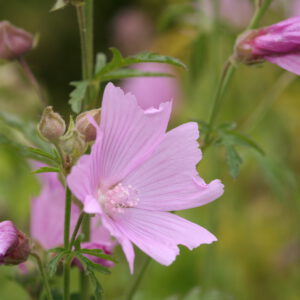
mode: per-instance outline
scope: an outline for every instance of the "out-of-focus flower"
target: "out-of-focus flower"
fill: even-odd
[[[95,140],[96,138],[96,130],[94,126],[90,123],[89,116],[93,117],[95,121],[96,121],[98,125],[100,123],[101,111],[100,109],[95,109],[88,111],[84,112],[77,116],[75,125],[78,131],[81,133],[87,143]]]
[[[25,234],[19,231],[11,221],[4,221],[0,223],[0,264],[12,265],[16,265],[26,261],[29,255],[30,251],[29,241]]]
[[[54,112],[52,107],[48,105],[44,110],[40,121],[38,127],[41,135],[46,139],[51,142],[55,142],[56,141],[63,135],[66,129],[66,125],[63,119],[58,113]]]
[[[300,16],[300,1],[298,0],[294,0],[291,6],[291,12],[290,16]]]
[[[112,25],[112,43],[121,50],[123,54],[127,55],[131,55],[144,50],[149,47],[149,46],[152,41],[154,32],[152,23],[148,16],[142,11],[138,9],[131,8],[129,9],[123,10],[117,14],[113,20]]]
[[[42,186],[42,190],[39,196],[32,200],[31,215],[31,235],[45,250],[63,245],[64,227],[64,216],[65,194],[64,188],[56,173],[41,173],[39,176]],[[91,243],[86,244],[87,248],[91,249],[91,245],[95,246],[96,249],[104,250],[104,253],[111,254],[115,243],[111,239],[109,232],[96,220],[92,220],[91,239]],[[71,233],[73,231],[79,216],[80,212],[79,208],[73,203],[71,210]],[[90,257],[97,263],[99,262],[105,266],[110,264],[110,262],[100,260],[96,257]],[[41,167],[41,164],[34,162],[35,167]]]
[[[275,64],[295,74],[300,75],[300,17],[294,17],[261,29],[249,31],[240,36],[235,46],[235,53],[233,58],[237,61],[247,64],[253,64],[261,62],[265,60]]]
[[[253,6],[249,0],[218,0],[219,6],[219,14],[222,19],[227,23],[235,27],[239,28],[244,27],[248,24],[250,19],[253,12]],[[209,0],[200,1],[200,9],[204,11],[207,16],[212,17],[214,14],[213,1]]]
[[[219,180],[215,180],[208,184],[199,176],[196,170],[196,164],[201,160],[201,152],[197,140],[199,136],[197,123],[188,123],[178,127],[167,133],[166,130],[171,111],[171,102],[161,103],[159,107],[143,110],[132,93],[124,94],[122,90],[109,83],[104,92],[100,126],[97,130],[97,138],[90,155],[83,156],[73,168],[67,179],[68,184],[74,194],[84,205],[84,212],[100,215],[103,224],[120,243],[129,263],[131,272],[133,272],[134,260],[133,242],[143,251],[161,264],[170,265],[179,253],[178,244],[184,245],[190,249],[215,241],[215,237],[205,229],[178,216],[168,212],[201,206],[218,198],[223,192],[223,185]]]
[[[130,92],[135,95],[138,100],[138,104],[144,109],[152,107],[158,108],[161,103],[168,101],[171,99],[177,101],[180,96],[179,85],[178,80],[172,77],[138,77],[134,78],[129,78],[124,80],[122,86],[125,92]],[[166,64],[154,63],[144,63],[142,64],[138,64],[134,66],[137,69],[147,72],[153,72],[174,74],[173,70],[170,66]]]
[[[17,59],[28,52],[33,49],[33,36],[29,33],[21,29],[14,26],[8,21],[2,21],[0,24],[0,59],[8,60],[12,60]]]

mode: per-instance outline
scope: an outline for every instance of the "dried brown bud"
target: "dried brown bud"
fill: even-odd
[[[8,265],[12,264],[14,265],[19,264],[27,260],[29,255],[30,251],[29,241],[25,234],[19,231],[11,221],[4,221],[0,223],[0,264],[4,264]]]
[[[33,42],[34,40],[32,35],[22,29],[18,28],[14,26],[10,23],[6,21],[2,21],[0,24],[0,59],[11,60],[17,59],[26,53],[33,49]]]
[[[95,140],[96,138],[96,129],[93,124],[91,124],[89,117],[90,115],[95,120],[97,124],[100,124],[101,113],[101,109],[95,109],[88,111],[84,112],[77,116],[75,125],[77,129],[83,136],[86,142],[90,142]]]
[[[64,133],[66,129],[66,126],[64,121],[60,115],[58,113],[54,112],[52,107],[48,105],[44,110],[38,127],[41,135],[46,139],[51,142],[53,142],[57,141],[59,137],[63,136]]]

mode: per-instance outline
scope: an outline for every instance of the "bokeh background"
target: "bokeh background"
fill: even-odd
[[[239,299],[252,300],[298,300],[300,296],[300,200],[299,182],[300,162],[300,78],[266,62],[261,66],[240,66],[230,85],[222,106],[219,123],[236,122],[238,131],[253,139],[264,151],[264,155],[243,146],[235,147],[243,160],[239,176],[234,179],[230,176],[225,151],[221,145],[208,148],[199,167],[200,174],[208,181],[218,177],[225,183],[225,194],[215,202],[200,208],[179,213],[211,231],[220,239],[217,243],[203,246],[191,252],[181,248],[181,254],[171,267],[164,267],[152,261],[135,300],[194,300],[198,299],[213,300]],[[207,120],[211,107],[212,99],[223,63],[230,54],[236,37],[246,27],[253,11],[253,2],[245,0],[194,1],[182,0],[125,0],[103,1],[95,0],[95,50],[110,55],[109,46],[117,46],[125,56],[144,50],[149,50],[178,57],[188,65],[189,71],[176,70],[174,95],[176,107],[170,127],[192,120]],[[66,118],[70,112],[68,101],[71,90],[69,83],[80,79],[80,46],[75,12],[72,7],[50,13],[53,0],[11,0],[0,3],[0,20],[7,20],[39,36],[38,47],[25,57],[48,94],[49,102]],[[11,145],[0,142],[0,220],[11,219],[25,232],[29,233],[30,199],[39,192],[39,186],[19,151]],[[16,63],[0,65],[0,111],[15,115],[26,124],[31,120],[37,121],[41,113],[41,106],[37,97]],[[120,262],[112,271],[112,276],[100,276],[104,287],[106,300],[122,299],[133,279],[130,275],[122,253],[118,248],[116,255]],[[29,299],[23,285],[13,281],[19,269],[0,266],[0,300]],[[295,4],[299,0],[274,0],[274,4],[262,21],[262,26],[274,23],[297,13]],[[22,136],[10,131],[4,122],[0,120],[0,132],[21,141]],[[77,288],[77,271],[73,270],[72,275],[74,292]],[[135,270],[140,267],[144,257],[139,251]]]

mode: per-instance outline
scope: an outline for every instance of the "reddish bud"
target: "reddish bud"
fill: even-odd
[[[11,60],[17,59],[28,52],[33,49],[33,36],[29,33],[21,29],[14,26],[10,23],[6,21],[2,21],[0,24],[0,59]]]
[[[77,116],[75,125],[77,129],[82,135],[87,143],[95,140],[96,138],[96,129],[93,124],[91,124],[89,117],[93,117],[97,124],[100,124],[101,113],[101,109],[95,109],[88,111],[84,112]]]
[[[4,221],[0,223],[0,264],[11,265],[11,264],[16,265],[26,261],[29,255],[30,251],[29,241],[25,234],[19,231],[11,221]]]
[[[58,113],[54,112],[52,107],[48,105],[44,110],[40,121],[38,127],[41,135],[46,139],[51,142],[54,142],[58,140],[64,133],[66,129],[66,126],[64,121],[60,115]]]

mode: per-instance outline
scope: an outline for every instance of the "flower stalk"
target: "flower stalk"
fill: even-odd
[[[48,280],[47,272],[46,272],[42,262],[38,254],[34,253],[30,253],[30,254],[37,262],[38,267],[40,271],[44,285],[46,294],[48,300],[53,300],[49,283],[49,278]]]
[[[230,82],[235,72],[236,68],[231,60],[231,57],[229,57],[222,71],[221,79],[219,81],[213,101],[213,105],[210,116],[208,124],[208,131],[205,137],[204,142],[203,151],[209,147],[212,144],[213,140],[211,137],[218,115],[220,108],[226,89]],[[247,28],[247,30],[255,29],[271,4],[273,0],[265,0],[261,5],[257,5],[256,11]]]

